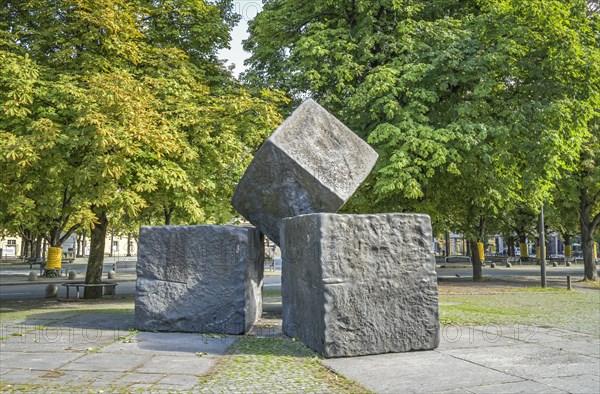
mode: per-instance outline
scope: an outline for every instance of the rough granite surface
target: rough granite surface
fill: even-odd
[[[147,331],[209,332],[232,334],[246,333],[262,313],[262,286],[264,267],[264,250],[262,246],[262,237],[257,229],[248,227],[202,225],[204,226],[176,226],[140,227],[135,306],[135,328]]]
[[[290,117],[285,120],[265,142],[257,153],[237,186],[231,203],[239,213],[277,244],[279,245],[279,225],[282,218],[317,212],[336,212],[350,197],[369,174],[377,159],[378,155],[373,149],[342,123],[313,100],[309,99],[297,108]]]
[[[432,244],[432,231],[429,216],[421,214],[344,215],[321,213],[283,219],[281,228],[283,331],[288,336],[299,339],[309,347],[327,357],[339,357],[433,349],[439,345],[439,327],[437,281]]]

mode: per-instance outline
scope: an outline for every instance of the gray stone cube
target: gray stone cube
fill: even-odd
[[[177,226],[141,227],[139,238],[135,308],[135,327],[140,330],[155,331],[210,332],[233,334],[246,333],[262,313],[262,286],[264,267],[264,251],[261,234],[255,228],[245,227],[204,225],[200,226]]]
[[[314,101],[309,99],[297,108],[264,143],[255,156],[238,185],[233,196],[232,203],[236,210],[279,246],[279,224],[282,218],[317,212],[336,212],[351,196],[369,174],[377,159],[377,153],[367,144],[337,119]]]
[[[433,349],[439,345],[438,298],[434,256],[432,250],[432,231],[429,216],[420,214],[387,214],[365,215],[309,214],[284,219],[281,226],[282,272],[283,332],[288,336],[299,339],[309,347],[327,357],[339,357]]]

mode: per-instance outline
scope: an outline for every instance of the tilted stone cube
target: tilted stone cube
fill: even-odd
[[[244,334],[262,314],[262,286],[264,267],[264,250],[260,233],[254,228],[247,227],[202,225],[204,226],[177,226],[141,227],[139,238],[135,308],[135,328],[142,330],[155,331],[212,332],[230,334]]]
[[[264,143],[257,153],[237,186],[231,203],[241,215],[279,245],[279,224],[282,218],[317,212],[336,212],[351,196],[368,175],[377,160],[377,153],[348,128],[314,101],[309,99],[297,108]]]
[[[356,356],[392,352],[433,349],[439,345],[438,298],[434,256],[432,250],[432,231],[429,216],[420,214],[388,214],[366,215],[311,214],[283,219],[281,228],[282,268],[283,333],[299,340],[326,357]]]

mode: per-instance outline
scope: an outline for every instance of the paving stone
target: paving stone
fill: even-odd
[[[167,375],[163,373],[146,373],[135,372],[129,373],[123,375],[119,380],[121,382],[127,383],[128,386],[132,384],[144,384],[151,385],[157,383],[162,379],[166,377]]]
[[[577,375],[562,377],[556,377],[541,379],[539,379],[539,382],[556,389],[571,393],[586,394],[596,394],[600,392],[600,377],[597,375],[581,375]]]
[[[176,226],[144,227],[140,228],[135,308],[135,328],[147,331],[211,332],[231,334],[240,334],[246,332],[262,313],[262,286],[264,267],[264,250],[260,234],[255,228],[234,226],[208,226]]]
[[[158,386],[162,386],[167,385],[175,388],[178,390],[188,390],[199,384],[199,378],[196,376],[184,374],[170,374],[158,382]]]
[[[23,369],[50,370],[59,369],[66,364],[81,357],[81,354],[73,353],[69,353],[39,352],[35,353],[31,352],[7,352],[1,351],[3,356],[7,357],[7,361],[2,360],[2,369],[9,363],[11,369]]]
[[[533,393],[546,394],[564,394],[566,391],[559,390],[542,383],[531,381],[522,381],[518,382],[504,383],[500,384],[484,385],[473,387],[468,387],[468,392],[480,394],[496,394],[500,393],[505,394]]]
[[[100,353],[119,353],[124,352],[128,354],[145,354],[179,356],[194,355],[199,352],[215,355],[223,355],[235,340],[233,336],[211,337],[203,334],[181,333],[149,332],[140,332],[128,337],[125,341],[119,341],[102,348]]]
[[[119,372],[125,372],[130,371],[138,367],[150,359],[151,355],[121,354],[117,357],[113,354],[107,353],[95,353],[83,356],[78,355],[79,359],[75,362],[69,363],[61,369],[68,370],[95,371],[102,372],[108,371]]]
[[[241,215],[279,245],[279,224],[282,218],[317,212],[336,212],[348,200],[370,172],[377,159],[377,153],[367,144],[326,110],[314,101],[309,99],[299,106],[264,143],[257,153],[237,186],[231,203]]]
[[[460,356],[460,358],[476,364],[499,370],[511,375],[530,380],[555,377],[566,377],[581,374],[581,371],[587,371],[598,370],[600,360],[596,358],[550,348],[537,344],[527,344],[494,347],[493,350],[486,348],[438,350],[444,354]],[[531,367],[536,364],[536,368]]]
[[[66,385],[74,388],[79,387],[84,387],[105,389],[107,392],[109,387],[116,387],[116,383],[123,376],[123,372],[107,371],[95,371],[93,372],[76,370],[78,371],[61,370],[62,376],[53,378],[54,383],[60,385]]]
[[[312,349],[328,357],[350,356],[432,349],[439,345],[439,332],[437,282],[434,257],[431,251],[432,233],[429,215],[415,214],[345,215],[319,213],[287,218],[282,221],[281,233],[282,247],[282,282],[283,332],[288,336],[299,339]]]
[[[378,393],[396,393],[401,387],[403,392],[429,393],[437,391],[460,390],[466,387],[472,387],[487,384],[521,382],[523,379],[443,354],[437,351],[423,351],[419,352],[385,354],[360,357],[336,358],[324,360],[324,364],[336,372],[359,382],[368,388]],[[436,374],[432,378],[432,373]]]
[[[0,375],[0,382],[9,384],[13,383],[14,384],[18,383],[29,384],[41,378],[47,371],[40,371],[25,369],[12,369]]]
[[[208,373],[211,368],[215,366],[219,359],[219,358],[213,355],[191,356],[178,356],[156,355],[135,370],[136,372],[149,373],[181,374],[202,375]]]

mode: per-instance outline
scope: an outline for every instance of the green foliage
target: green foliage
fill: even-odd
[[[231,1],[221,1],[216,5],[200,0],[159,1],[17,0],[3,3],[0,9],[0,111],[0,137],[3,142],[0,146],[0,227],[16,230],[24,227],[47,237],[51,245],[60,245],[72,231],[97,221],[92,207],[101,207],[118,227],[136,228],[141,220],[152,221],[161,211],[172,210],[181,222],[221,222],[230,219],[231,209],[228,202],[237,178],[264,137],[280,120],[274,105],[280,99],[273,91],[254,96],[236,82],[215,57],[216,51],[228,45],[229,29],[236,20]]]
[[[584,1],[500,0],[491,1],[433,2],[414,0],[375,0],[352,2],[274,0],[266,3],[263,10],[250,25],[250,36],[244,47],[252,53],[245,79],[264,86],[281,88],[297,101],[308,95],[318,100],[378,150],[380,157],[374,173],[347,207],[348,211],[386,211],[421,210],[430,213],[438,228],[458,230],[472,240],[482,237],[488,224],[501,231],[500,219],[522,209],[536,213],[540,204],[551,202],[557,180],[581,168],[580,153],[597,131],[600,62],[598,13]]]

